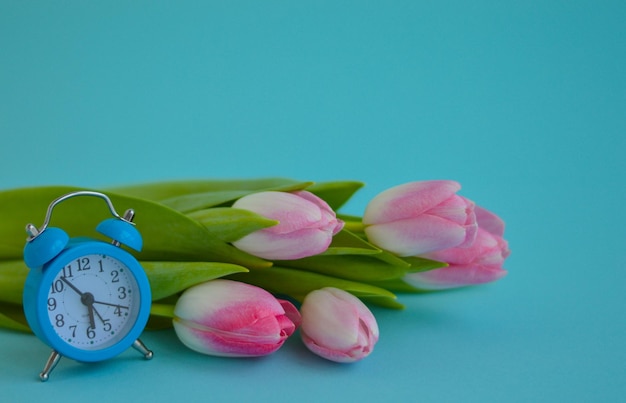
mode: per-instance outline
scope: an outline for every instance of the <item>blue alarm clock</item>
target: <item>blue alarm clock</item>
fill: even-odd
[[[118,215],[109,197],[102,193],[89,191],[77,191],[59,197],[49,205],[43,225],[39,229],[30,223],[26,227],[28,237],[24,250],[24,261],[30,269],[23,291],[23,305],[27,322],[37,337],[54,350],[39,377],[45,382],[62,356],[82,362],[95,362],[112,358],[132,346],[150,360],[153,354],[139,339],[149,317],[151,302],[151,293],[148,279],[139,262],[129,253],[119,246],[123,245],[140,252],[143,244],[141,236],[133,222],[134,210],[127,210],[123,216]],[[60,228],[48,227],[54,207],[61,202],[77,196],[88,196],[97,197],[105,201],[113,217],[100,222],[96,229],[100,233],[112,239],[111,243],[89,238],[71,238]]]

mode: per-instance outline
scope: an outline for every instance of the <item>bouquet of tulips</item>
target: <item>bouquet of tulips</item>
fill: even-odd
[[[276,351],[298,329],[304,344],[315,354],[337,362],[353,362],[370,354],[379,336],[378,325],[367,305],[400,309],[396,293],[424,292],[492,282],[507,274],[502,265],[510,250],[503,237],[504,223],[498,216],[457,194],[460,184],[447,180],[412,182],[383,191],[369,202],[362,217],[336,213],[363,184],[351,181],[317,183],[278,178],[250,180],[209,180],[164,182],[103,189],[115,205],[136,210],[136,223],[144,239],[143,251],[135,254],[149,277],[153,299],[149,328],[173,327],[183,344],[201,353],[224,356],[262,356]],[[56,185],[0,191],[0,327],[29,332],[22,310],[22,289],[28,270],[22,260],[25,235],[24,224],[41,219],[50,201],[63,194],[84,189]],[[104,213],[99,205],[89,200],[76,200],[71,209],[65,206],[55,210],[55,224],[71,234],[99,237],[92,227]]]

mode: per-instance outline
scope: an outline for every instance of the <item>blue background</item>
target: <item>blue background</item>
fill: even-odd
[[[621,401],[626,391],[626,162],[626,3],[619,1],[394,1],[383,2],[310,1],[187,1],[27,2],[0,0],[0,188],[60,184],[96,187],[169,179],[285,176],[305,180],[357,179],[367,184],[342,211],[360,215],[369,199],[382,190],[404,182],[427,179],[455,179],[463,184],[462,194],[504,217],[512,254],[505,264],[510,274],[493,285],[428,295],[401,295],[406,311],[375,309],[382,335],[371,357],[352,365],[334,365],[311,354],[294,338],[275,354],[261,359],[226,359],[201,356],[181,345],[172,331],[148,332],[142,339],[156,352],[153,362],[143,362],[133,350],[105,363],[88,365],[62,360],[46,385],[35,380],[49,350],[33,337],[0,329],[0,383],[4,401],[26,401],[62,396],[64,401],[111,401],[114,396],[159,401],[177,399],[223,401],[415,400],[431,402],[540,401]]]

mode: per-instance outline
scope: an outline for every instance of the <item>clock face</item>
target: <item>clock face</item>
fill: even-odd
[[[82,350],[97,350],[109,347],[123,338],[132,329],[139,313],[141,295],[134,275],[122,262],[110,256],[99,254],[87,254],[66,263],[54,278],[48,291],[47,308],[49,322],[56,333],[65,343]]]

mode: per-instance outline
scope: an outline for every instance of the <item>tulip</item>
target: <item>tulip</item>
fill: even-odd
[[[293,334],[300,322],[300,315],[294,306],[287,301],[277,300],[268,292],[261,288],[244,283],[228,280],[218,279],[191,287],[182,294],[175,307],[173,325],[178,338],[188,347],[198,352],[210,355],[234,357],[249,357],[266,355],[278,350],[289,336]]]
[[[478,227],[475,242],[469,248],[452,248],[422,255],[423,257],[448,263],[447,267],[419,273],[411,273],[404,276],[404,281],[417,288],[427,290],[433,290],[446,289],[491,282],[503,277],[507,273],[502,267],[505,259],[510,253],[507,242],[502,238],[504,231],[504,223],[498,216],[480,207],[476,207],[476,212]]]
[[[272,260],[292,260],[314,255],[324,252],[330,244],[333,236],[343,228],[343,222],[337,219],[335,213],[325,201],[307,191],[299,191],[291,193],[268,191],[256,193],[242,197],[233,204],[234,208],[249,210],[270,219],[278,221],[277,225],[254,232],[232,243],[239,249],[259,257]]]
[[[310,292],[305,298],[300,309],[302,317],[301,336],[304,343],[309,350],[318,355],[329,360],[344,363],[357,361],[370,355],[379,336],[379,330],[375,318],[371,312],[358,298],[347,292],[333,287],[327,287]]]
[[[375,196],[367,206],[363,218],[365,234],[371,243],[400,256],[413,256],[453,247],[467,247],[475,240],[477,224],[474,209],[474,203],[455,193],[461,188],[457,182],[444,180],[430,181],[413,182],[391,188]]]

